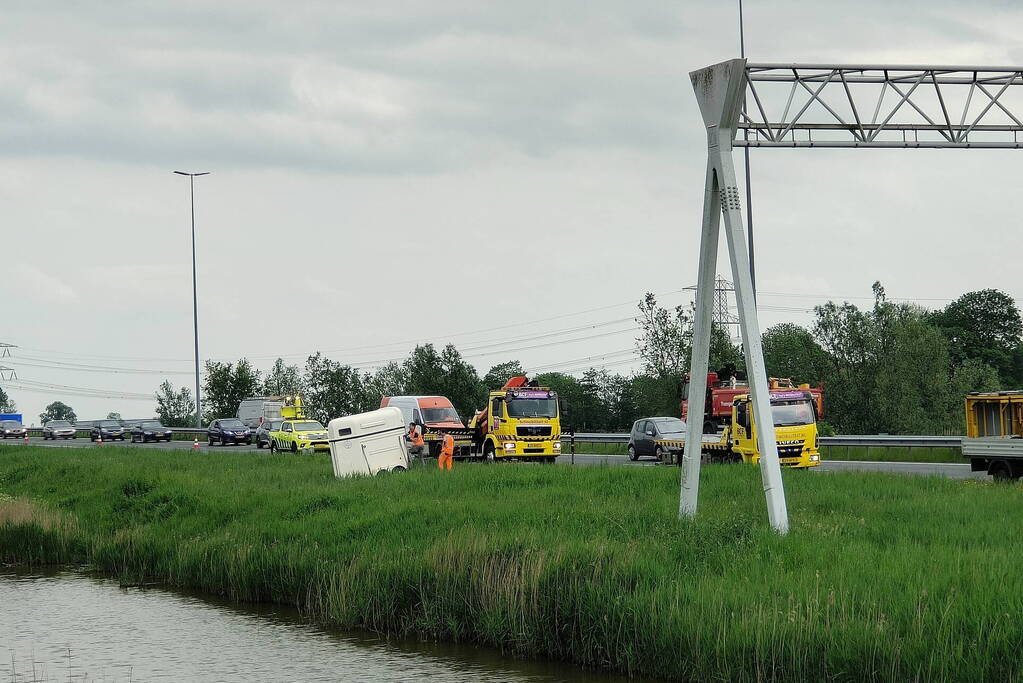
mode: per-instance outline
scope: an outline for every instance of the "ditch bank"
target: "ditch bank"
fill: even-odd
[[[493,646],[518,657],[557,659],[596,669],[682,680],[887,680],[898,679],[987,680],[1019,677],[1023,660],[1018,644],[1023,638],[1023,579],[1017,571],[1023,540],[1005,531],[1018,515],[1021,487],[864,473],[814,477],[802,472],[784,472],[792,529],[788,537],[777,537],[766,524],[759,472],[749,467],[705,468],[701,486],[701,510],[697,521],[678,521],[678,469],[519,465],[458,465],[452,473],[427,469],[369,479],[335,480],[326,459],[242,453],[197,458],[188,452],[0,447],[0,560],[24,564],[87,563],[115,574],[125,585],[155,582],[219,595],[233,601],[292,605],[321,624],[424,639]]]

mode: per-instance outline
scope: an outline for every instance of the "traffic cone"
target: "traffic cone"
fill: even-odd
[[[29,442],[29,438],[27,432],[24,435],[23,440],[23,442],[26,446]]]
[[[97,447],[103,445],[103,442],[101,433],[97,435],[96,443]]]
[[[193,440],[193,444],[191,450],[196,451],[194,450],[199,450],[200,448],[197,437]]]

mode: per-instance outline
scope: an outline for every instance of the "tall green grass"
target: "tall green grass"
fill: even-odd
[[[677,520],[679,469],[460,464],[450,473],[430,468],[370,479],[334,480],[326,458],[220,453],[0,447],[0,555],[6,561],[87,562],[121,575],[128,582],[158,580],[247,600],[294,604],[326,623],[396,634],[496,645],[515,655],[555,657],[588,666],[686,680],[1013,680],[1023,671],[1023,543],[1018,532],[1023,490],[1017,486],[876,474],[784,472],[793,531],[779,538],[766,524],[759,469],[744,466],[704,468],[698,520]]]

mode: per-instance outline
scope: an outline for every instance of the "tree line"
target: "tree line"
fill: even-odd
[[[952,434],[963,433],[962,398],[969,392],[1023,387],[1023,323],[1014,299],[995,289],[968,292],[937,311],[888,300],[881,283],[873,283],[873,305],[862,308],[850,303],[829,302],[814,309],[814,321],[808,328],[787,322],[767,329],[761,336],[769,375],[825,387],[825,427],[841,433]],[[519,360],[509,360],[495,365],[481,375],[452,344],[439,348],[427,343],[415,347],[406,359],[367,372],[316,353],[297,365],[280,358],[264,373],[243,358],[234,363],[207,360],[204,373],[203,422],[235,414],[240,400],[253,396],[301,394],[308,414],[321,421],[378,408],[382,396],[427,394],[448,396],[464,420],[484,405],[487,392],[501,386],[510,376],[525,374]],[[679,415],[691,356],[693,307],[663,308],[650,293],[638,305],[636,349],[642,367],[628,374],[593,367],[579,376],[558,372],[540,373],[531,378],[559,392],[563,426],[581,431],[617,431],[629,428],[634,420],[651,415]],[[156,393],[158,417],[169,426],[194,425],[194,398],[187,387],[176,388],[165,380]],[[710,368],[746,368],[743,350],[722,327],[712,326]]]

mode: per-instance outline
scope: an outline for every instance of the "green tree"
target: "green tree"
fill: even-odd
[[[17,413],[17,408],[16,403],[12,400],[4,390],[0,387],[0,413]]]
[[[512,377],[513,377],[527,374],[518,360],[511,360],[493,366],[484,376],[482,382],[487,392],[494,390],[499,389]]]
[[[48,405],[39,416],[41,423],[45,423],[53,420],[67,420],[73,424],[77,422],[77,417],[73,409],[69,406],[60,401],[54,401]]]
[[[848,302],[838,305],[832,302],[816,307],[815,338],[829,356],[825,378],[825,414],[829,422],[841,433],[876,433],[885,429],[878,429],[878,413],[873,403],[878,377],[890,362],[896,350],[895,330],[900,323],[908,319],[921,317],[921,311],[910,306],[888,303],[881,283],[875,282],[873,286],[875,301],[872,310],[863,311]]]
[[[218,418],[236,415],[240,402],[259,393],[260,383],[259,372],[254,369],[246,358],[242,358],[235,364],[212,361],[205,361],[204,395],[203,403],[206,423]]]
[[[824,379],[828,365],[828,356],[807,329],[792,323],[783,323],[771,327],[762,335],[762,341],[766,368],[770,376],[793,379],[796,383],[817,383]]]
[[[155,395],[157,406],[157,415],[163,424],[170,427],[190,427],[195,425],[195,403],[190,391],[186,386],[176,391],[171,383],[165,380],[159,387]]]
[[[407,377],[403,365],[392,361],[379,368],[373,373],[364,375],[363,380],[366,410],[376,409],[379,405],[381,399],[386,396],[398,396],[407,394]]]
[[[921,318],[908,318],[897,323],[892,332],[892,345],[881,370],[875,375],[869,404],[871,421],[866,431],[872,433],[917,434],[938,434],[948,427],[950,418],[949,354],[946,340],[938,329],[925,323]]]
[[[438,395],[448,397],[460,415],[466,418],[482,407],[486,396],[486,392],[475,368],[463,359],[455,347],[449,344],[439,353],[431,343],[416,347],[405,362],[403,368],[407,381],[408,392],[415,395]]]
[[[958,365],[969,359],[977,359],[998,370],[1003,385],[1018,386],[1023,384],[1023,320],[1013,298],[997,289],[985,289],[964,294],[933,315],[932,320],[944,333],[948,339],[953,362]]]
[[[327,358],[318,352],[307,359],[305,371],[305,381],[306,391],[303,402],[305,412],[325,425],[332,419],[362,412],[368,409],[362,377],[357,370]]]
[[[106,419],[113,420],[121,421],[122,419],[120,412],[112,412],[107,413]]]
[[[549,372],[535,375],[534,379],[539,385],[548,387],[555,391],[558,396],[560,410],[562,429],[567,432],[571,427],[580,432],[586,431],[585,419],[585,393],[579,380],[574,376],[557,372]]]
[[[287,365],[282,358],[278,358],[266,375],[262,384],[261,393],[268,396],[279,396],[298,395],[304,393],[304,387],[302,373],[298,365]]]
[[[951,380],[951,387],[948,410],[950,417],[946,431],[950,435],[965,435],[964,397],[971,392],[990,392],[1002,389],[1002,385],[997,370],[977,359],[967,359],[960,365],[954,368]]]

